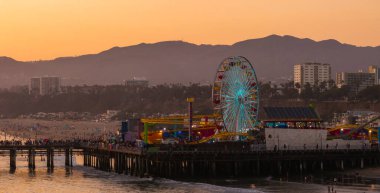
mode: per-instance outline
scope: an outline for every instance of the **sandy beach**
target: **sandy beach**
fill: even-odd
[[[0,128],[1,136],[0,140],[5,140],[6,137],[7,140],[18,139],[22,138],[25,139],[51,139],[56,140],[79,139],[93,139],[108,135],[112,133],[116,133],[120,126],[120,121],[106,122],[84,121],[73,121],[69,120],[59,121],[42,120],[30,119],[0,119]]]

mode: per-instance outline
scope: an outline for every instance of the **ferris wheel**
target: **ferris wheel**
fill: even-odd
[[[227,132],[231,132],[244,133],[253,128],[258,124],[259,94],[259,90],[258,83],[255,71],[250,62],[245,58],[241,56],[229,57],[223,60],[218,67],[213,86],[212,97],[215,113],[219,115],[220,119],[219,121],[223,124]]]

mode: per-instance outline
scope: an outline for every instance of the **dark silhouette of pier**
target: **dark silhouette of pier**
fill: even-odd
[[[37,145],[7,144],[6,145],[2,144],[0,147],[0,155],[5,156],[9,156],[10,161],[9,164],[10,172],[15,172],[17,165],[16,161],[16,157],[19,155],[23,156],[27,156],[28,164],[28,168],[33,171],[35,170],[36,166],[36,156],[46,156],[46,167],[51,171],[54,167],[54,155],[65,155],[65,166],[73,166],[73,151],[78,153],[82,152],[81,148],[77,149],[78,145],[68,144],[53,144]]]
[[[280,150],[250,149],[243,143],[229,143],[224,144],[211,144],[189,145],[176,146],[164,145],[141,149],[130,149],[126,148],[113,150],[95,147],[87,147],[83,149],[84,161],[84,165],[96,168],[105,171],[113,171],[120,174],[124,173],[129,175],[142,177],[147,176],[156,176],[170,178],[205,177],[212,177],[233,176],[237,177],[244,176],[287,175],[305,174],[317,171],[343,170],[353,168],[361,168],[379,166],[380,162],[380,151],[376,148],[348,149],[340,149]]]
[[[267,150],[258,148],[250,149],[248,144],[240,143],[203,144],[193,145],[163,145],[140,148],[136,147],[128,147],[122,146],[118,147],[84,143],[66,144],[26,145],[0,145],[0,155],[9,155],[10,161],[10,171],[15,171],[17,166],[16,159],[16,155],[23,155],[28,156],[28,166],[30,170],[34,170],[36,166],[35,161],[37,155],[41,155],[46,156],[46,165],[48,169],[54,169],[54,156],[59,155],[65,155],[65,166],[69,167],[73,167],[73,154],[81,154],[84,158],[84,166],[92,167],[104,171],[141,177],[152,176],[171,178],[214,177],[230,177],[277,175],[282,176],[304,174],[311,173],[317,171],[325,171],[344,170],[354,168],[376,167],[380,165],[380,150],[377,148],[347,149],[321,149],[279,150]]]

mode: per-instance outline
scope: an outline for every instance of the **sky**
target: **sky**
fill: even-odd
[[[172,40],[180,40],[198,44],[231,44],[244,40],[264,37],[272,34],[285,35],[290,35],[302,38],[310,38],[316,40],[335,39],[341,42],[362,46],[380,46],[380,0],[227,0],[82,0],[0,0],[0,56],[8,56],[20,61],[45,60],[63,56],[74,56],[92,53],[97,53],[115,46],[127,46],[142,43],[151,43]]]

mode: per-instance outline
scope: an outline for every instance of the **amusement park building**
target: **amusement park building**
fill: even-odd
[[[327,131],[321,127],[321,120],[318,115],[316,111],[312,108],[308,107],[263,107],[264,114],[262,121],[264,125],[265,137],[266,146],[267,150],[279,149],[283,150],[288,149],[315,148],[317,144],[319,148],[324,144],[326,144],[327,135]]]
[[[298,83],[300,87],[301,86],[299,90],[300,92],[304,85],[306,85],[308,82],[311,86],[316,85],[317,85],[323,82],[328,82],[331,78],[331,68],[330,64],[312,63],[305,63],[303,64],[298,64],[294,65],[294,83],[296,87]]]
[[[316,128],[320,128],[321,119],[317,113],[313,108],[309,107],[263,107],[263,112],[261,120],[264,125],[264,127],[287,128],[291,127],[296,128],[305,129]]]

